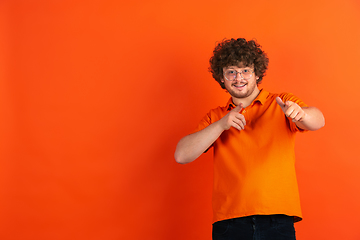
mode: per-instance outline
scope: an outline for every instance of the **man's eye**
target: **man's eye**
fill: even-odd
[[[243,73],[249,73],[251,71],[249,69],[245,69],[244,68]]]
[[[235,74],[235,71],[231,70],[227,72],[229,73],[227,74]]]

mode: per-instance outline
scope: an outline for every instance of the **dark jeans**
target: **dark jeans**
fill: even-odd
[[[237,218],[215,222],[213,225],[213,230],[212,232],[213,240],[296,240],[295,234],[294,223],[293,217],[288,216],[284,215],[255,215],[252,216]]]

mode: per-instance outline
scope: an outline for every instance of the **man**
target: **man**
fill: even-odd
[[[301,132],[309,130],[316,130],[324,126],[325,122],[323,115],[317,108],[308,106],[291,93],[274,94],[259,88],[258,84],[262,81],[268,66],[268,57],[254,40],[238,39],[225,40],[217,45],[210,60],[210,71],[215,79],[231,96],[226,106],[213,109],[202,119],[194,133],[186,136],[179,141],[175,153],[176,162],[184,164],[192,162],[211,147],[214,152],[213,224],[213,240],[232,239],[262,239],[291,240],[295,239],[294,222],[302,220],[295,169],[294,144],[296,132]]]

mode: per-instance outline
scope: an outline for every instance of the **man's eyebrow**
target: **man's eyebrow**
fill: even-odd
[[[252,67],[248,66],[243,67],[229,66],[230,67],[225,67],[225,69],[233,69],[237,68],[242,69],[252,69]]]

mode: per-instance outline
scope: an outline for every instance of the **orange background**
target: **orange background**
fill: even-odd
[[[296,225],[298,239],[344,239],[351,240],[360,239],[359,223],[360,181],[359,134],[360,105],[357,99],[360,75],[360,3],[356,0],[306,1],[234,1],[190,0],[176,1],[160,0],[150,1],[70,0],[62,1],[32,0],[2,0],[0,4],[0,165],[0,240],[125,239],[211,239],[211,221],[212,157],[210,152],[193,163],[186,165],[175,164],[173,154],[178,140],[191,131],[209,109],[225,103],[228,97],[207,71],[209,59],[216,41],[233,37],[256,38],[270,58],[269,69],[261,87],[273,92],[292,92],[309,104],[321,108],[326,118],[326,127],[318,131],[298,135],[296,148],[298,176],[304,220]]]

